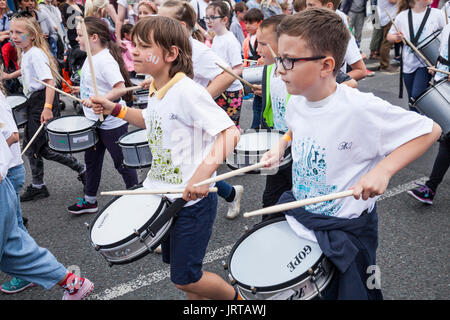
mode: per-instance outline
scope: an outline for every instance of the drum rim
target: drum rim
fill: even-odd
[[[439,36],[439,35],[442,31],[442,29],[435,31],[428,36],[419,43],[417,45],[417,49],[421,49],[427,45],[433,40]]]
[[[125,244],[131,240],[137,237],[137,236],[134,232],[125,238],[116,242],[106,245],[99,245],[92,241],[92,235],[92,231],[91,231],[95,224],[98,219],[107,208],[114,202],[122,196],[114,196],[114,198],[110,200],[100,212],[98,212],[91,224],[92,228],[90,228],[89,233],[89,237],[90,241],[96,248],[101,249],[112,249],[123,244]],[[167,204],[167,200],[165,197],[161,197],[161,200],[158,206],[157,210],[146,223],[137,230],[140,233],[149,227],[156,219],[162,211],[163,207]],[[130,190],[134,190],[142,187],[142,184],[140,184],[130,189]]]
[[[261,132],[273,132],[280,133],[280,137],[285,134],[285,132],[277,129],[267,128],[268,129],[262,128],[256,128],[254,129],[247,129],[245,130],[241,133],[241,137],[246,134],[256,133]],[[271,149],[263,150],[258,150],[254,151],[242,150],[234,148],[233,153],[237,154],[250,155],[258,155],[266,152]]]
[[[6,95],[5,98],[7,102],[8,102],[7,98],[11,96],[17,96],[25,98],[25,101],[19,104],[14,106],[15,107],[10,106],[12,110],[19,106],[23,105],[28,99],[24,94],[17,93],[13,93],[13,94]],[[9,106],[9,103],[8,104]]]
[[[140,128],[126,133],[119,137],[118,142],[119,146],[141,146],[148,145],[148,141],[141,142],[135,143],[127,143],[121,142],[122,139],[127,136],[137,132],[140,131],[144,131],[147,129]]]
[[[73,134],[85,132],[90,131],[95,131],[95,126],[96,122],[93,120],[89,119],[86,117],[82,115],[64,115],[66,116],[62,116],[55,118],[54,118],[47,122],[46,126],[45,124],[46,130],[46,131],[57,134]],[[60,131],[49,129],[48,126],[50,123],[56,120],[64,118],[68,118],[69,117],[83,117],[93,122],[92,126],[91,126],[87,128],[78,130],[70,131]]]
[[[254,232],[268,225],[279,222],[283,221],[287,221],[285,217],[278,217],[254,225],[252,229],[247,232],[240,238],[237,241],[232,248],[228,257],[227,262],[230,277],[235,281],[237,285],[248,290],[254,289],[258,292],[269,292],[278,291],[284,289],[302,281],[311,276],[306,272],[292,279],[282,283],[274,285],[269,286],[257,287],[242,283],[233,276],[231,268],[231,260],[235,251],[239,245],[241,243],[249,236]],[[323,251],[319,259],[309,268],[315,270],[318,266],[326,257]]]
[[[442,85],[443,83],[448,82],[447,78],[445,78],[439,81],[435,84],[430,85],[430,87],[428,87],[426,91],[421,94],[414,102],[413,106],[416,106],[417,103],[429,93],[435,89],[436,88]]]

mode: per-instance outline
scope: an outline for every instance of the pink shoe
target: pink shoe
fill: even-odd
[[[84,299],[91,294],[94,289],[94,285],[89,279],[85,278],[81,278],[83,281],[80,287],[76,293],[72,294],[71,294],[65,288],[64,294],[62,300],[82,300]]]

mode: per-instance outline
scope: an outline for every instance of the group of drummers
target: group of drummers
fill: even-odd
[[[140,86],[148,91],[147,108],[129,107],[131,81],[120,54],[120,48],[111,40],[109,27],[99,17],[86,17],[77,24],[77,41],[88,56],[81,70],[80,85],[64,95],[83,104],[83,115],[60,116],[54,61],[35,20],[18,14],[10,20],[10,35],[20,57],[20,71],[3,75],[3,79],[22,77],[25,99],[11,108],[8,102],[16,99],[0,94],[0,167],[1,171],[0,198],[0,266],[2,271],[32,286],[36,284],[48,289],[57,284],[64,288],[64,299],[85,299],[94,289],[94,282],[68,272],[47,249],[40,247],[26,231],[19,202],[49,196],[44,180],[44,159],[58,162],[75,170],[84,186],[84,196],[67,209],[74,214],[97,213],[89,231],[91,244],[110,265],[130,263],[161,247],[162,261],[170,265],[170,280],[191,299],[382,299],[381,289],[366,286],[368,266],[375,265],[378,239],[376,200],[385,191],[392,176],[420,156],[439,139],[438,172],[422,189],[409,192],[423,203],[427,200],[421,193],[426,186],[434,194],[449,165],[450,104],[448,94],[450,28],[442,11],[429,8],[430,0],[406,1],[407,6],[394,20],[387,39],[393,42],[408,40],[403,47],[403,78],[409,97],[411,112],[372,95],[358,91],[352,79],[339,73],[352,35],[331,1],[311,1],[317,4],[294,15],[274,15],[258,24],[257,39],[262,63],[261,84],[251,87],[263,99],[262,127],[257,130],[241,131],[238,118],[220,106],[220,99],[227,101],[227,109],[241,97],[229,88],[243,74],[190,35],[197,29],[195,11],[188,2],[169,0],[159,6],[157,15],[139,19],[131,31],[134,48],[132,55],[135,73],[146,75]],[[218,195],[234,205],[242,199],[242,190],[226,183],[216,171],[224,161],[236,172],[257,164],[252,173],[273,170],[267,177],[263,197],[263,208],[342,192],[346,194],[300,206],[286,206],[262,216],[262,221],[235,244],[228,261],[231,284],[214,273],[202,269],[217,210]],[[97,197],[106,149],[110,154],[126,189],[99,211]],[[23,147],[31,168],[32,182],[20,196],[25,177],[17,126],[24,126]],[[213,0],[207,10],[210,20],[225,18],[219,14],[228,6]],[[136,168],[149,168],[145,180],[139,185]],[[71,155],[76,152],[84,152],[84,165]],[[281,250],[285,241],[293,244],[290,249]],[[129,123],[139,129],[129,133]],[[19,122],[20,112],[25,113],[25,120]]]

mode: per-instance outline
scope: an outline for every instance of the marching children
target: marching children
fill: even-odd
[[[191,43],[185,29],[177,20],[159,16],[139,20],[133,30],[132,35],[135,46],[133,57],[136,72],[150,74],[153,79],[147,108],[143,110],[125,107],[102,98],[92,97],[95,113],[103,112],[125,120],[141,128],[146,128],[153,157],[153,164],[143,184],[145,189],[185,187],[182,198],[188,202],[177,214],[170,231],[169,238],[162,243],[163,262],[170,263],[171,279],[176,287],[184,291],[189,299],[232,299],[238,296],[234,288],[214,273],[202,271],[202,263],[211,233],[217,207],[217,194],[208,194],[208,185],[195,188],[194,184],[211,177],[227,155],[233,150],[239,138],[239,131],[223,110],[219,108],[207,91],[200,85],[191,79],[194,75],[191,54]],[[202,140],[195,143],[202,146],[201,151],[193,149],[194,131],[200,132],[195,135]],[[176,195],[168,194],[169,199],[175,200]]]
[[[34,80],[35,78],[51,85],[55,85],[50,67],[57,71],[56,62],[49,50],[47,43],[43,37],[41,28],[34,18],[19,15],[12,18],[10,26],[11,38],[19,52],[21,69],[9,74],[4,74],[3,79],[10,79],[22,76],[24,93],[28,99],[25,103],[28,107],[28,121],[25,127],[23,145],[27,145],[42,123],[50,120],[55,116],[59,116],[59,99],[54,90],[47,87]],[[32,182],[21,196],[21,201],[28,201],[50,196],[44,181],[44,164],[43,159],[52,160],[69,167],[78,173],[78,179],[84,183],[85,179],[85,166],[79,162],[72,156],[55,152],[49,148],[44,130],[41,130],[36,139],[26,152],[32,172]]]
[[[98,207],[96,198],[101,178],[104,157],[106,149],[110,153],[116,169],[121,175],[127,189],[135,186],[138,182],[136,170],[122,166],[123,156],[120,146],[116,143],[120,137],[128,132],[128,123],[116,117],[106,117],[97,129],[99,141],[96,145],[86,151],[84,156],[86,167],[86,184],[83,198],[73,205],[68,207],[68,211],[73,214],[94,213],[98,212]],[[130,85],[130,78],[121,56],[120,48],[111,40],[107,25],[101,19],[94,17],[88,17],[84,19],[89,39],[89,44],[91,49],[98,94],[118,103],[123,102],[120,98],[123,94],[120,90]],[[89,108],[92,104],[89,97],[94,95],[93,81],[88,59],[86,59],[81,70],[81,79],[79,89],[80,97],[83,101],[83,110],[86,117],[94,121],[99,121],[99,117]],[[78,39],[81,51],[86,51],[86,43],[79,23],[77,27]]]
[[[286,148],[290,143],[293,157],[292,171],[293,189],[282,195],[279,202],[282,203],[314,197],[351,189],[353,196],[306,206],[302,208],[285,211],[287,220],[293,230],[301,237],[318,242],[322,250],[336,268],[336,274],[321,295],[328,299],[382,299],[381,289],[366,287],[368,265],[376,265],[376,252],[378,241],[376,203],[377,197],[385,192],[391,177],[400,170],[423,154],[438,138],[441,132],[440,127],[428,118],[392,105],[370,93],[363,93],[345,85],[337,84],[335,78],[346,52],[341,43],[348,43],[350,33],[340,17],[329,9],[313,8],[285,18],[277,28],[278,46],[277,71],[286,85],[288,93],[292,95],[289,100],[285,117],[289,130],[276,146],[263,156],[262,161],[268,160],[273,166],[279,162]]]
[[[404,36],[410,40],[413,45],[417,47],[420,42],[433,33],[446,25],[445,21],[445,17],[441,11],[437,9],[429,7],[431,0],[399,0],[399,12],[394,21],[395,24],[399,31],[399,33],[393,24],[386,38],[389,42],[400,42]],[[419,112],[416,108],[412,106],[415,100],[427,89],[431,76],[428,72],[427,66],[423,60],[415,53],[413,49],[405,45],[402,51],[402,71],[403,79],[408,95],[410,107],[411,111]]]

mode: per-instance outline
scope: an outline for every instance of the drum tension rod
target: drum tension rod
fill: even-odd
[[[143,236],[138,230],[134,229],[134,233],[137,235],[140,240],[141,243],[144,243],[144,244],[150,253],[153,253],[154,250],[150,248],[146,242],[145,242],[145,238]],[[153,235],[152,237],[154,237]]]
[[[321,267],[320,265],[320,267],[315,270],[314,271],[311,267],[308,271],[311,277],[311,281],[314,285],[317,292],[319,298],[321,299],[323,298],[316,282],[317,280],[317,275],[322,274]]]

